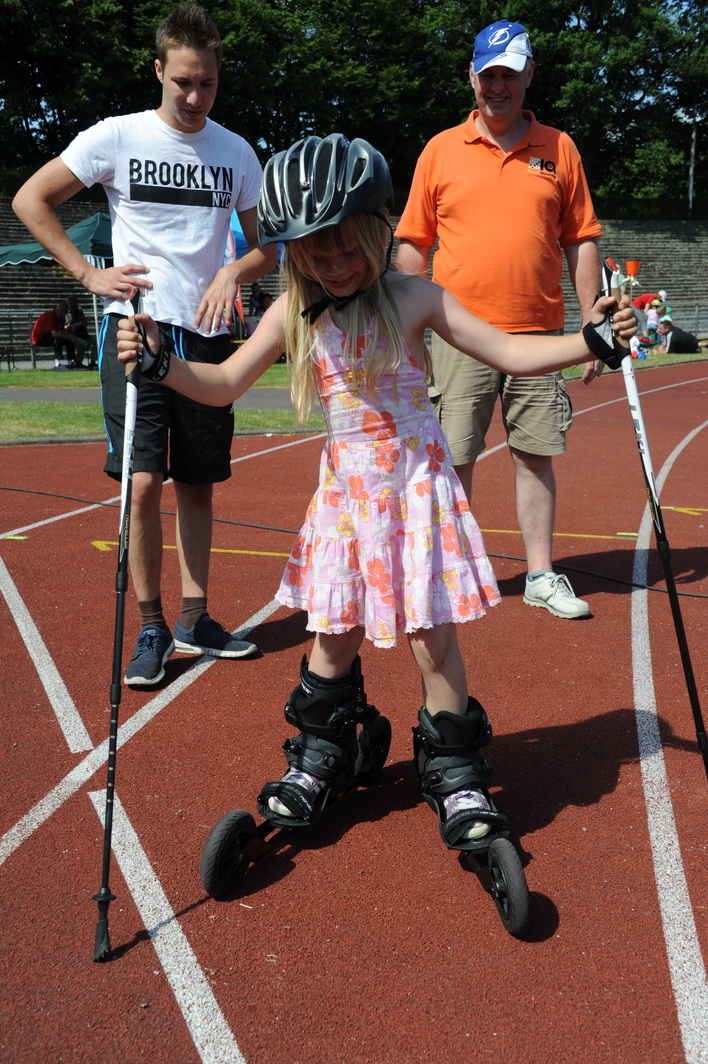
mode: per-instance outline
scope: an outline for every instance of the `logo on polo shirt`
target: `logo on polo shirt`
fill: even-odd
[[[546,160],[536,157],[530,157],[529,162],[529,170],[537,170],[551,175],[555,177],[556,173],[556,163],[552,160]]]

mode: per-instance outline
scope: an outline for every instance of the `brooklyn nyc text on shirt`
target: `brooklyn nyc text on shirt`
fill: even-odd
[[[233,190],[233,171],[230,167],[163,161],[132,159],[130,161],[130,200],[194,206],[220,207],[229,208]]]

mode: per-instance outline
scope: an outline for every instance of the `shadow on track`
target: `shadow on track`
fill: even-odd
[[[604,592],[609,594],[628,595],[633,589],[632,579],[634,559],[636,550],[634,544],[621,548],[565,557],[554,558],[554,568],[569,575],[575,592],[579,597]],[[708,554],[703,546],[686,548],[671,548],[671,564],[677,586],[689,589],[691,585],[698,584],[708,578]],[[512,577],[498,578],[498,586],[503,597],[523,597],[525,574],[525,562],[519,558],[521,570]],[[664,593],[665,587],[663,567],[653,543],[649,551],[648,580],[650,589],[655,588]]]

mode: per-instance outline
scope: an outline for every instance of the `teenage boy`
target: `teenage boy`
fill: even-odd
[[[208,119],[217,91],[222,49],[219,33],[208,15],[196,4],[179,4],[157,28],[155,69],[162,93],[158,109],[103,120],[78,136],[63,153],[36,172],[18,192],[12,204],[19,218],[57,261],[90,291],[104,297],[104,316],[98,348],[102,395],[109,448],[104,471],[120,480],[125,406],[125,374],[116,357],[116,328],[134,288],[141,293],[143,310],[151,315],[181,358],[220,363],[230,354],[229,332],[238,285],[256,280],[275,266],[275,246],[261,250],[257,242],[256,212],[262,171],[252,148],[241,137]],[[131,686],[153,686],[163,678],[165,663],[174,650],[228,658],[246,657],[257,652],[255,644],[237,640],[206,612],[212,528],[213,484],[229,478],[233,416],[232,407],[212,408],[196,404],[145,378],[139,388],[129,548],[130,569],[142,626],[124,680]],[[88,263],[68,238],[54,213],[54,207],[98,182],[106,190],[111,216],[114,266],[101,271]],[[174,480],[177,505],[176,538],[181,577],[181,609],[173,635],[163,613],[161,594],[162,530],[160,510],[162,483],[168,475]],[[232,209],[236,209],[250,250],[239,260],[224,267],[224,254]]]

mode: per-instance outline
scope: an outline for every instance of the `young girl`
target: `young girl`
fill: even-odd
[[[316,390],[327,422],[328,438],[321,460],[320,482],[290,556],[277,597],[285,606],[306,609],[315,640],[309,663],[303,658],[300,683],[286,704],[286,719],[301,731],[285,744],[288,772],[262,790],[258,808],[273,823],[290,826],[312,823],[324,807],[332,780],[354,774],[358,750],[357,725],[362,723],[362,684],[358,653],[364,637],[387,649],[404,632],[421,675],[423,702],[414,731],[416,762],[427,802],[437,811],[442,838],[451,848],[471,848],[503,826],[503,818],[490,807],[484,780],[489,768],[478,752],[492,734],[485,711],[468,693],[465,669],[457,641],[455,624],[480,617],[500,600],[493,570],[449,455],[446,440],[428,399],[425,330],[430,328],[460,350],[511,375],[537,375],[586,361],[589,342],[596,357],[613,358],[612,329],[628,337],[634,324],[631,309],[617,310],[611,329],[604,313],[614,300],[599,299],[592,314],[600,323],[573,337],[506,336],[468,313],[448,292],[424,278],[399,274],[388,266],[393,236],[386,216],[392,195],[386,159],[366,142],[334,134],[323,139],[309,137],[273,157],[266,166],[259,207],[260,243],[286,241],[286,290],[265,314],[252,338],[222,365],[201,365],[172,358],[168,339],[146,315],[136,315],[148,339],[144,350],[134,320],[120,322],[119,357],[126,363],[143,349],[143,371],[202,403],[222,405],[239,397],[286,350],[296,413],[305,418]]]

